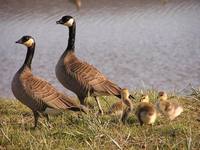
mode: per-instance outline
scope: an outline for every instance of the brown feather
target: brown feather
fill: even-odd
[[[68,109],[76,111],[82,111],[86,112],[86,109],[81,105],[79,105],[66,96],[58,92],[51,84],[44,80],[38,77],[34,76],[33,75],[31,71],[31,65],[34,54],[35,48],[35,42],[33,37],[29,36],[23,36],[22,38],[15,42],[27,46],[27,52],[26,57],[24,63],[20,69],[17,72],[14,77],[12,81],[12,89],[14,96],[33,111],[34,117],[34,128],[36,128],[38,123],[39,113],[42,113],[47,119],[48,122],[49,120],[48,114],[52,109],[61,110]]]
[[[121,88],[109,80],[100,72],[94,67],[91,65],[78,59],[73,52],[67,54],[67,56],[62,56],[56,67],[56,73],[57,77],[62,84],[68,89],[74,92],[79,96],[77,97],[81,97],[85,98],[87,96],[88,92],[93,96],[108,95],[115,95],[120,97],[120,94]],[[65,63],[64,64],[64,65],[61,64]]]
[[[29,106],[32,110],[43,111],[44,111],[45,108],[48,107],[56,109],[69,109],[69,108],[77,106],[78,108],[78,103],[72,100],[68,97],[58,92],[51,84],[46,81],[42,79],[32,75],[31,71],[28,67],[24,69],[24,70],[17,73],[15,79],[14,77],[12,88],[14,89],[13,92],[16,97],[17,98],[25,104]],[[15,93],[24,93],[24,94],[20,96],[17,94]],[[18,82],[21,86],[19,88],[19,84],[14,84]]]

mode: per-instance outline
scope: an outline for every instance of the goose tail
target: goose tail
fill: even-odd
[[[104,88],[109,94],[117,96],[119,98],[121,98],[121,88],[112,82],[108,80],[107,80],[105,84],[104,83]]]

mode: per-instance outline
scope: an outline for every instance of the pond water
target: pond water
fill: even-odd
[[[132,89],[147,88],[153,87],[157,89],[170,91],[183,89],[190,84],[194,86],[200,86],[200,0],[170,0],[166,3],[159,0],[125,0],[121,1],[111,0],[101,0],[97,1],[91,0],[86,0],[82,1],[82,8],[78,11],[73,3],[68,0],[59,0],[55,1],[45,0],[35,0],[31,1],[23,0],[0,0],[0,92],[0,97],[13,97],[10,87],[12,78],[17,70],[21,67],[26,55],[26,47],[14,43],[24,35],[32,35],[36,40],[36,50],[32,66],[34,74],[44,78],[50,82],[60,90],[69,93],[58,81],[55,76],[55,66],[60,56],[67,45],[68,33],[68,29],[55,23],[59,19],[64,15],[71,15],[75,17],[77,25],[76,40],[76,53],[78,57],[94,65],[110,79],[122,87],[127,87]]]

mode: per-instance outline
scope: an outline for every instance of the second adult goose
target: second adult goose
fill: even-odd
[[[33,75],[31,69],[31,64],[35,49],[35,40],[30,36],[23,36],[22,38],[15,42],[17,43],[25,45],[27,47],[27,51],[26,58],[23,65],[22,66],[17,72],[14,77],[12,83],[12,90],[15,97],[21,102],[32,110],[34,115],[34,128],[37,127],[37,124],[40,113],[46,117],[48,122],[49,119],[48,114],[48,112],[52,110],[52,109],[61,110],[67,109],[75,111],[82,111],[86,112],[87,111],[85,107],[76,103],[68,97],[62,94],[55,89],[51,84],[44,80],[40,78]]]
[[[120,98],[121,97],[120,92],[121,92],[121,88],[116,84],[109,80],[99,71],[94,67],[86,62],[82,61],[76,57],[75,52],[75,39],[76,25],[75,20],[73,17],[69,16],[65,16],[55,23],[60,24],[61,24],[68,27],[69,28],[69,32],[68,45],[66,49],[62,55],[61,56],[56,66],[56,76],[63,86],[72,91],[77,95],[82,105],[83,103],[84,105],[84,99],[89,95],[95,97],[95,99],[97,103],[99,108],[99,112],[102,114],[103,112],[100,104],[98,98],[98,96],[114,95]]]

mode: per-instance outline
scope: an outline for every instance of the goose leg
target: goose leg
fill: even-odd
[[[121,121],[124,123],[122,124],[126,124],[128,117],[129,113],[128,110],[125,110],[123,113]]]
[[[48,114],[44,114],[45,119],[46,117],[48,124],[49,122],[49,115]]]
[[[80,100],[80,104],[83,105],[85,105],[85,97],[83,96],[78,96],[79,100]]]
[[[140,122],[140,126],[143,126],[143,122],[141,120]]]
[[[37,126],[39,117],[39,113],[37,112],[33,112],[34,118],[34,130]]]
[[[50,118],[49,120],[49,115],[45,113],[44,116],[46,118],[47,122],[47,125],[50,129],[51,127],[51,126],[49,122]]]
[[[126,112],[125,112],[122,117],[121,120],[123,123],[124,124],[126,124],[128,116],[127,116]]]
[[[120,115],[120,116],[118,120],[118,121],[120,124],[123,119],[123,113],[124,113],[123,111]]]
[[[141,126],[143,126],[144,123],[143,122],[141,119],[140,114],[138,118],[140,125]]]
[[[95,99],[97,103],[99,110],[99,114],[102,115],[103,115],[103,111],[99,101],[99,98],[97,97],[95,97]]]

